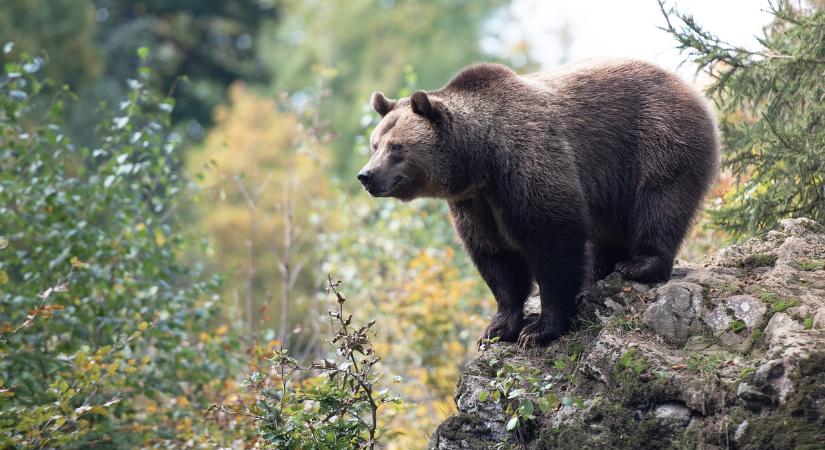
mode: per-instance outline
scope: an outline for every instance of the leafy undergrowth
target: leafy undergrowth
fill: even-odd
[[[391,396],[387,388],[381,388],[383,373],[378,366],[380,358],[375,352],[371,338],[374,320],[357,327],[352,324],[352,315],[346,315],[343,308],[346,298],[339,292],[340,282],[333,282],[330,277],[327,289],[336,297],[337,309],[329,311],[335,327],[335,334],[331,341],[338,356],[337,360],[325,359],[302,368],[286,349],[277,349],[269,360],[272,365],[268,373],[254,372],[244,382],[244,387],[254,392],[253,402],[224,405],[214,405],[209,409],[209,413],[228,413],[252,418],[256,425],[259,438],[257,445],[267,448],[326,449],[374,448],[377,441],[389,439],[388,435],[383,435],[379,419],[379,409],[386,405],[397,405],[401,403],[400,398]]]

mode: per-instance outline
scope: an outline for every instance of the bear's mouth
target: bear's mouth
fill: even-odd
[[[391,195],[392,190],[396,187],[403,181],[403,177],[399,175],[392,180],[388,185],[386,185],[379,190],[374,187],[368,190],[371,195],[375,197],[387,197]]]

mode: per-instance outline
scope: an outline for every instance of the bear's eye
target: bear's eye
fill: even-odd
[[[404,147],[400,144],[395,143],[390,146],[390,151],[395,152],[400,152],[403,148]]]

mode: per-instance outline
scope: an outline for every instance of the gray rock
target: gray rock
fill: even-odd
[[[756,326],[759,325],[767,312],[767,308],[763,302],[749,295],[736,295],[725,300],[725,306],[732,308],[733,312],[735,318],[744,321],[748,329],[752,329]]]
[[[673,424],[681,426],[686,426],[690,423],[691,417],[691,410],[681,402],[667,402],[656,406],[653,411],[655,417],[666,424]]]
[[[724,345],[734,347],[744,342],[747,337],[756,327],[761,325],[767,310],[766,304],[749,295],[736,295],[723,299],[716,300],[717,306],[710,310],[706,310],[703,316],[703,320]],[[741,330],[733,330],[733,324],[738,320],[744,323],[745,329]]]
[[[765,329],[765,334],[771,345],[781,345],[791,334],[791,332],[803,329],[803,325],[798,322],[785,313],[780,312],[773,315]]]
[[[702,287],[696,284],[687,282],[670,282],[658,288],[655,303],[649,306],[643,316],[643,322],[670,343],[677,346],[684,346],[690,334],[691,324],[702,308]]]
[[[747,431],[749,424],[750,423],[746,420],[745,420],[738,425],[734,434],[734,440],[737,442],[741,442],[744,436]]]
[[[772,392],[764,392],[766,391],[746,382],[740,382],[737,388],[736,394],[745,404],[747,406],[752,409],[760,409],[761,407],[775,403],[776,399]]]
[[[754,375],[754,380],[763,384],[769,384],[774,392],[778,393],[778,398],[779,404],[783,404],[794,390],[794,382],[790,379],[788,370],[792,365],[790,361],[783,359],[775,359],[762,364],[756,371]]]
[[[455,395],[459,413],[443,422],[434,433],[429,448],[450,450],[496,448],[500,443],[514,444],[514,435],[506,430],[503,405],[491,401],[479,402],[479,391],[488,389],[495,372],[487,362],[493,357],[546,379],[557,399],[576,398],[584,401],[567,402],[537,416],[526,448],[613,448],[627,445],[630,438],[637,447],[654,441],[663,448],[681,448],[686,442],[697,448],[712,448],[729,439],[738,448],[765,448],[765,429],[769,426],[773,443],[790,442],[801,448],[821,448],[825,433],[798,433],[798,429],[822,429],[825,401],[812,393],[825,391],[825,378],[817,372],[825,355],[825,270],[810,270],[799,263],[825,260],[825,228],[805,218],[783,221],[780,229],[717,253],[704,268],[685,265],[675,268],[672,280],[664,284],[643,285],[631,283],[614,274],[586,289],[579,301],[579,328],[545,348],[522,351],[510,344],[499,343],[486,350],[464,370]],[[770,314],[771,307],[762,300],[766,292],[795,306]],[[531,298],[524,314],[538,313],[538,298]],[[746,328],[735,334],[729,329],[734,320],[741,320]],[[764,332],[764,338],[754,339],[756,332]],[[563,361],[560,369],[554,362]]]

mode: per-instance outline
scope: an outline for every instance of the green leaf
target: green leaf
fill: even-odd
[[[526,393],[526,389],[520,388],[512,390],[508,395],[509,400],[510,399],[514,399]]]
[[[148,58],[149,53],[149,49],[148,48],[144,46],[145,47],[139,47],[137,50],[137,54],[140,59],[144,61]]]
[[[539,407],[542,412],[546,412],[554,410],[558,407],[559,403],[558,397],[553,393],[549,393],[539,398],[538,401]]]
[[[554,367],[555,368],[561,370],[565,369],[567,366],[567,365],[564,361],[560,360],[555,360],[553,365]]]
[[[489,391],[481,391],[479,394],[478,398],[480,402],[482,402],[486,401],[489,397],[490,394]]]
[[[533,415],[534,411],[534,405],[532,401],[528,399],[523,399],[520,403],[519,410],[522,416],[526,416],[528,417]]]
[[[518,416],[514,415],[513,415],[511,419],[507,422],[506,429],[509,431],[515,429],[518,425],[519,421]]]

